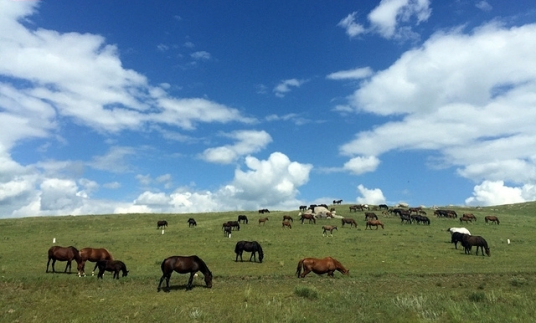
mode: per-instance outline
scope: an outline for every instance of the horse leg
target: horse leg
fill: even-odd
[[[47,266],[46,273],[50,272],[49,271],[49,265],[52,258],[49,257],[48,261],[47,262]]]
[[[53,259],[52,266],[52,270],[54,274],[55,272],[55,265],[56,259]]]
[[[67,271],[67,268],[69,268],[69,272],[71,272],[71,262],[73,261],[69,260],[68,259],[67,264],[65,268],[64,273],[68,272]]]
[[[92,272],[92,276],[94,276],[94,273],[98,265],[98,260],[95,264],[94,268]]]
[[[186,289],[189,290],[193,289],[192,288],[192,284],[195,272],[193,270],[190,274],[190,275]]]

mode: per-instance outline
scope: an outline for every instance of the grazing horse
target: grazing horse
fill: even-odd
[[[260,226],[261,222],[262,223],[265,225],[266,221],[270,220],[266,217],[263,218],[259,218],[258,222]]]
[[[485,221],[487,224],[489,220],[491,222],[493,223],[500,224],[500,223],[499,219],[495,216],[485,216]]]
[[[377,215],[373,212],[365,212],[365,221],[369,220],[367,219],[377,220],[378,220],[378,219]]]
[[[238,222],[240,223],[244,223],[248,224],[248,219],[246,215],[238,215]]]
[[[224,224],[223,228],[224,236],[229,237],[227,238],[231,238],[232,231],[232,227],[230,225]]]
[[[157,229],[163,228],[163,229],[168,226],[168,222],[165,220],[160,220],[162,221],[157,221]]]
[[[379,204],[378,206],[380,210],[384,209],[387,210],[390,208],[385,204]]]
[[[327,257],[322,259],[314,258],[305,258],[300,260],[298,264],[296,273],[298,278],[304,278],[308,273],[313,272],[318,275],[321,275],[327,273],[329,277],[333,277],[334,271],[338,271],[345,275],[349,275],[349,270],[344,267],[340,262],[335,259],[331,257]]]
[[[222,227],[222,229],[227,226],[231,227],[231,229],[237,228],[235,229],[238,231],[240,230],[240,226],[238,221],[229,221],[225,223],[224,223]]]
[[[122,261],[116,260],[109,260],[105,261],[101,261],[97,262],[97,265],[99,269],[98,278],[103,279],[103,275],[105,271],[113,272],[113,278],[119,279],[119,272],[122,271],[122,277],[126,277],[127,276],[129,272],[126,267],[126,266]]]
[[[468,218],[464,216],[463,216],[459,218],[460,222],[460,223],[465,222],[471,222],[471,224],[473,219],[472,218]]]
[[[288,227],[290,230],[292,227],[292,226],[290,222],[288,221],[283,221],[282,224],[282,228]]]
[[[469,213],[465,213],[461,216],[463,217],[471,219],[476,221],[478,219],[473,215],[475,214]]]
[[[267,209],[261,209],[257,212],[261,214],[267,213],[269,213],[271,212]]]
[[[372,226],[375,226],[377,231],[379,225],[380,226],[384,229],[384,225],[381,221],[377,220],[368,220],[366,223],[366,229],[369,228],[372,230]]]
[[[291,216],[287,215],[283,215],[283,221],[287,220],[288,221],[293,222],[293,218]]]
[[[95,267],[92,272],[92,277],[94,274],[94,272],[97,267],[98,263],[97,262],[100,261],[113,260],[113,256],[104,248],[84,248],[79,251],[80,262],[78,264],[78,273],[79,277],[83,275],[85,277],[85,271],[84,273],[85,265],[86,261],[96,262]]]
[[[300,218],[301,224],[303,224],[305,220],[309,220],[309,223],[311,223],[311,220],[315,225],[316,223],[316,219],[315,215],[311,214],[301,214]]]
[[[256,241],[240,241],[236,243],[235,250],[236,255],[235,262],[237,262],[239,255],[241,259],[241,263],[243,261],[242,257],[242,253],[245,251],[247,252],[251,252],[250,261],[251,262],[252,257],[256,262],[256,253],[258,253],[259,263],[262,263],[263,257],[264,259],[264,254],[261,245]]]
[[[357,229],[357,225],[356,221],[352,218],[343,218],[342,220],[341,218],[343,228],[345,224],[350,224],[350,227],[355,226]]]
[[[52,272],[56,272],[55,269],[55,263],[58,259],[58,261],[67,261],[64,273],[65,271],[66,273],[68,268],[71,273],[71,263],[73,259],[79,264],[80,260],[79,251],[75,247],[71,246],[67,247],[53,246],[48,250],[48,259],[46,272],[49,273],[49,264],[52,259]]]
[[[197,226],[197,224],[195,220],[196,219],[190,218],[189,218],[187,222],[188,222],[189,226],[189,227],[196,226]]]
[[[172,256],[164,259],[161,265],[162,274],[157,290],[159,293],[162,282],[166,279],[166,287],[165,292],[169,292],[169,282],[171,275],[174,271],[180,274],[184,274],[191,273],[186,288],[188,290],[192,289],[193,276],[199,271],[203,272],[204,278],[207,288],[212,288],[212,280],[213,276],[211,272],[204,261],[196,255],[191,256]]]
[[[490,249],[486,241],[483,237],[479,236],[464,235],[463,237],[462,244],[464,246],[466,255],[471,253],[472,246],[476,246],[476,255],[478,255],[478,251],[480,247],[482,255],[483,257],[484,255],[484,250],[489,257],[490,255]]]
[[[338,232],[337,226],[329,225],[324,225],[323,227],[322,225],[323,232],[323,236],[325,236],[325,235],[329,230],[330,235],[333,236],[333,233],[332,235],[333,230],[337,230]]]

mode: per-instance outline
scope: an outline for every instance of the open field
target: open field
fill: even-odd
[[[284,213],[297,218],[298,211],[268,213],[269,221],[264,225],[258,225],[258,212],[231,212],[196,214],[145,214],[45,217],[0,220],[0,322],[126,322],[175,321],[190,322],[533,322],[536,316],[535,259],[536,202],[475,209],[452,207],[459,215],[465,212],[473,213],[478,219],[475,223],[464,224],[473,234],[484,236],[491,249],[491,258],[464,254],[462,248],[454,249],[447,228],[461,226],[458,220],[433,217],[432,210],[426,209],[432,225],[401,224],[399,218],[379,215],[385,226],[385,230],[365,230],[364,212],[350,213],[347,205],[337,206],[337,214],[357,219],[358,228],[341,227],[339,219],[321,219],[314,225],[295,221],[291,229],[282,229],[281,220]],[[54,237],[60,246],[105,247],[119,260],[124,261],[130,271],[129,276],[115,281],[108,272],[102,281],[90,276],[79,278],[76,274],[46,273],[47,251]],[[171,276],[171,293],[156,292],[161,273],[160,264],[167,256],[196,254],[205,261],[214,275],[213,289],[206,289],[200,273],[191,292],[184,289],[188,276],[175,273]],[[295,277],[297,262],[304,257],[335,257],[351,271],[348,277],[336,272],[334,278],[310,274],[302,280]],[[265,257],[263,264],[247,262],[250,253],[244,253],[244,263],[235,262],[234,246],[238,240],[258,240],[264,249]],[[246,214],[250,221],[232,234],[231,239],[224,237],[221,228],[223,222],[236,219],[238,214]],[[321,225],[330,223],[339,227],[332,237],[322,237]],[[500,225],[486,225],[483,220],[485,215],[497,215],[501,221]],[[170,223],[164,234],[156,228],[156,221],[165,219]],[[189,228],[187,222],[188,217],[196,218],[197,227]],[[66,263],[57,261],[56,270],[63,271]],[[87,262],[86,273],[91,271],[94,263]]]

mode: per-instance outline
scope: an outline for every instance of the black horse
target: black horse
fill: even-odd
[[[122,277],[126,277],[128,275],[129,271],[128,271],[126,266],[122,261],[116,260],[108,260],[104,261],[98,261],[97,264],[99,271],[97,278],[103,279],[103,275],[105,271],[113,272],[113,278],[118,279],[119,279],[119,272],[122,271]]]
[[[163,229],[168,226],[168,222],[165,220],[160,220],[162,221],[157,221],[157,229],[160,229],[162,227]]]
[[[241,259],[241,261],[243,261],[242,257],[242,253],[245,251],[247,252],[251,252],[250,261],[251,261],[252,257],[256,262],[256,253],[258,253],[259,262],[262,263],[264,256],[264,254],[261,245],[256,241],[238,241],[235,247],[235,251],[236,255],[235,262],[237,262],[239,255]]]
[[[197,226],[197,224],[195,220],[196,219],[190,218],[189,218],[187,222],[188,222],[190,228],[192,226]]]
[[[456,250],[457,248],[457,244],[459,241],[462,245],[462,246],[464,245],[463,240],[463,238],[466,234],[458,232],[453,232],[451,236],[451,243],[454,243],[455,245]]]
[[[161,269],[163,274],[158,285],[157,292],[160,291],[162,282],[166,279],[166,287],[165,291],[169,293],[169,281],[172,273],[175,271],[180,274],[184,274],[191,273],[186,288],[188,290],[192,289],[192,284],[195,274],[199,271],[202,271],[207,288],[211,288],[213,275],[204,261],[196,255],[190,256],[172,256],[165,259],[164,260],[161,265]]]
[[[248,224],[248,219],[246,215],[238,215],[238,222],[240,223],[244,223]]]

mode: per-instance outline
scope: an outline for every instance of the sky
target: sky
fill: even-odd
[[[532,1],[455,0],[309,1],[146,1],[0,0],[0,219],[34,216],[136,213],[178,213],[253,210],[297,210],[299,206],[342,199],[344,203],[386,204],[487,206],[536,200],[536,2]]]

